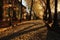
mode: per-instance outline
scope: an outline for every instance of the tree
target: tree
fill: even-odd
[[[12,18],[10,14],[11,14],[11,8],[10,6],[8,11],[10,12],[8,14],[10,19],[9,22],[9,26],[13,25],[12,24]]]
[[[3,17],[3,0],[0,0],[0,21],[2,21]]]
[[[16,15],[16,13],[14,9],[13,11],[13,20],[17,21],[15,20],[17,20]]]
[[[20,19],[20,23],[22,20],[22,0],[21,1],[21,8]]]
[[[58,24],[57,13],[57,8],[58,0],[55,0],[55,10],[53,23],[52,28],[52,30],[48,30],[47,37],[47,39],[45,40],[53,40],[51,39],[56,40],[60,40],[59,35],[60,37],[60,35],[57,34],[60,34],[60,28]]]
[[[58,23],[58,19],[57,14],[58,16],[57,12],[57,8],[58,0],[55,0],[55,9],[54,20],[52,27],[52,29],[59,33],[60,31],[59,32],[60,28]]]
[[[17,1],[20,9],[20,23],[22,20],[22,0],[19,0]]]
[[[51,23],[52,21],[51,9],[50,6],[50,0],[46,0],[47,4],[46,2],[46,8],[44,12],[44,16],[43,16],[45,21],[48,21],[48,23]],[[47,16],[48,16],[48,17],[47,18]]]
[[[33,6],[33,0],[31,0],[31,4],[30,13],[29,20],[31,20],[31,17],[32,13],[31,15]]]

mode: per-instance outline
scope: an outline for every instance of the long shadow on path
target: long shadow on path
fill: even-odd
[[[1,40],[10,40],[18,36],[25,34],[29,32],[36,31],[37,30],[45,27],[45,25],[37,28],[27,30],[23,29],[25,30],[21,30],[17,32],[7,36],[5,36],[1,38],[0,39]]]

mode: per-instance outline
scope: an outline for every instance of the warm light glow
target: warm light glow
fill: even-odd
[[[58,2],[58,11],[60,11],[60,2]]]
[[[9,3],[9,7],[12,7],[11,3],[10,5]]]
[[[42,9],[41,5],[38,5],[40,10],[41,9]]]
[[[20,2],[22,0],[17,0]]]

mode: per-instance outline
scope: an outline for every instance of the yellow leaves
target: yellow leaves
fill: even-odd
[[[27,2],[28,6],[31,6],[31,0],[24,0]]]
[[[32,8],[34,11],[37,17],[38,16],[40,18],[42,18],[44,9],[43,8],[41,5],[42,3],[41,4],[39,0],[34,0],[33,4],[33,8]],[[26,0],[26,1],[29,7],[30,6],[31,8],[31,0]]]
[[[47,3],[46,2],[46,0],[34,0],[33,5],[33,9],[36,15],[40,17],[40,19],[42,15],[43,16],[45,8],[44,10],[45,7],[46,8],[45,4],[43,2]],[[55,13],[54,12],[54,8],[55,10],[54,4],[55,6],[54,1],[55,0],[50,0],[50,2],[51,12]],[[30,6],[31,8],[31,0],[26,0],[26,1],[29,7]],[[59,7],[60,2],[59,4],[60,0],[58,0],[58,11],[60,11],[60,7],[59,9],[60,5]],[[42,7],[42,5],[43,5],[43,6]],[[43,7],[44,5],[44,8]]]

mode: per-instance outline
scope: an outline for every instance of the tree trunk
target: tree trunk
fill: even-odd
[[[47,23],[51,23],[52,21],[51,9],[50,6],[50,0],[45,0],[47,1],[45,13],[44,11],[44,20],[47,21],[49,22]],[[48,17],[46,16],[49,15]]]
[[[31,4],[30,13],[29,20],[31,20],[32,11],[33,5],[33,0],[31,0]]]
[[[17,21],[15,20],[17,20],[16,15],[16,13],[14,9],[13,11],[13,20]]]
[[[11,11],[11,7],[9,7],[9,13],[8,14],[10,19],[9,24],[10,27],[12,24],[12,19],[11,14],[10,16],[12,9]]]
[[[56,0],[55,1],[55,9],[54,20],[53,19],[54,22],[53,23],[52,30],[48,30],[47,35],[47,39],[45,40],[60,40],[60,29],[58,24],[57,15],[57,5],[58,1]]]
[[[58,16],[57,12],[57,8],[58,0],[55,0],[55,12],[54,17],[54,21],[52,26],[53,30],[59,33],[60,33],[60,28],[58,23],[58,19],[57,14]]]
[[[22,20],[22,0],[21,1],[21,8],[20,19],[20,23]]]
[[[51,23],[52,21],[51,9],[50,6],[50,0],[47,0],[47,8],[49,16],[48,19],[48,23]]]
[[[3,0],[0,0],[0,21],[2,21],[3,17]]]

